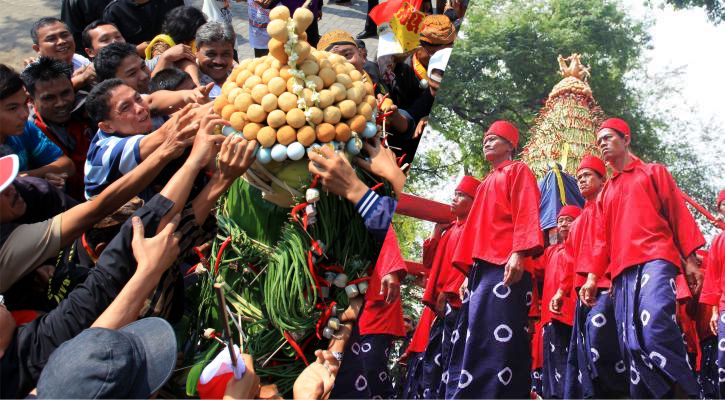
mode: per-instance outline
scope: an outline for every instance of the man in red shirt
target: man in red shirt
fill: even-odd
[[[385,237],[378,259],[369,280],[369,286],[365,294],[365,301],[344,353],[344,357],[330,398],[392,398],[395,394],[392,384],[392,380],[387,367],[390,346],[393,340],[406,335],[403,321],[402,306],[400,298],[400,282],[407,273],[407,268],[402,256],[394,230],[391,225]]]
[[[575,310],[574,321],[567,362],[566,381],[564,398],[586,398],[619,397],[628,391],[621,390],[626,386],[627,379],[625,363],[618,350],[617,333],[615,323],[613,303],[610,293],[611,282],[605,277],[598,278],[596,303],[592,308],[579,301],[576,292],[585,282],[588,271],[592,266],[593,232],[596,227],[596,200],[605,182],[607,173],[605,163],[597,157],[589,155],[583,158],[576,173],[578,187],[586,202],[580,217],[573,223],[568,237],[564,244],[567,257],[566,271],[560,276],[559,289],[546,307],[554,314],[562,313],[562,304],[566,299],[577,300]]]
[[[451,334],[452,353],[447,376],[441,377],[446,384],[446,398],[501,398],[508,397],[527,398],[531,388],[529,335],[527,331],[529,307],[532,301],[532,286],[530,272],[524,269],[524,258],[540,254],[543,249],[543,238],[539,222],[540,194],[535,176],[524,163],[512,160],[513,153],[518,144],[518,131],[514,125],[506,121],[496,121],[490,126],[483,139],[483,153],[493,168],[477,189],[476,196],[453,258],[453,265],[468,275],[468,295],[464,295],[457,327]]]
[[[400,360],[400,363],[407,364],[406,380],[403,386],[401,398],[406,399],[420,398],[425,388],[422,383],[423,367],[423,360],[428,342],[431,327],[436,317],[435,313],[431,308],[425,307],[422,313],[410,343],[404,355]]]
[[[573,298],[564,300],[556,313],[545,306],[542,310],[543,339],[542,398],[564,398],[565,376],[567,361],[567,350],[571,339],[574,308],[574,302]],[[568,238],[571,225],[581,214],[581,209],[575,206],[568,205],[561,208],[557,217],[557,243],[547,247],[542,256],[535,260],[536,277],[543,280],[542,304],[548,305],[559,287],[559,278],[561,274],[566,273],[567,258],[563,242]]]
[[[603,122],[597,133],[597,145],[614,172],[597,200],[598,226],[595,233],[594,261],[589,275],[580,292],[581,301],[592,307],[596,302],[597,278],[606,272],[611,278],[620,348],[630,372],[630,396],[637,398],[661,397],[674,394],[699,397],[699,386],[687,361],[686,351],[676,319],[676,276],[682,272],[683,259],[685,265],[684,272],[692,294],[698,296],[703,282],[695,252],[705,241],[672,176],[664,166],[652,163],[645,163],[630,152],[631,133],[627,123],[615,117]]]
[[[470,176],[464,176],[456,189],[451,206],[451,211],[455,219],[442,233],[438,226],[435,235],[424,242],[423,251],[424,262],[430,271],[422,302],[434,312],[437,316],[430,330],[429,337],[423,361],[422,388],[422,399],[443,398],[445,394],[445,384],[441,384],[442,375],[447,368],[451,345],[451,335],[455,328],[461,301],[458,293],[466,275],[452,266],[453,254],[456,249],[480,181]]]

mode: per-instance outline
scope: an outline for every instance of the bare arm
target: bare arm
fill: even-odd
[[[126,284],[118,295],[103,313],[97,319],[92,326],[97,328],[118,329],[136,320],[145,302],[157,285],[164,271],[169,268],[179,255],[179,236],[174,234],[181,217],[177,214],[167,226],[159,225],[164,228],[155,237],[144,239],[144,227],[139,217],[132,217],[134,233],[132,243],[134,255],[138,262],[136,271]]]
[[[65,155],[61,155],[57,160],[51,163],[41,167],[31,170],[25,171],[26,175],[43,178],[49,173],[60,174],[64,173],[71,177],[75,172],[75,167],[71,159]]]
[[[193,120],[198,117],[194,111],[197,105],[193,104],[189,104],[169,119],[158,129],[142,138],[139,143],[139,148],[142,161],[149,156],[167,139],[174,136],[182,140],[190,139],[189,142],[193,142],[192,138],[198,129],[199,123]]]
[[[215,84],[211,83],[206,86],[191,90],[184,90],[174,91],[160,90],[150,94],[146,97],[150,110],[153,115],[168,115],[178,110],[187,104],[194,103],[203,104],[208,102],[208,94]]]

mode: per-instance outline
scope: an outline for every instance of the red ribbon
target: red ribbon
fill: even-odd
[[[223,253],[232,240],[231,236],[230,236],[225,239],[225,240],[220,247],[218,253],[217,252],[217,257],[215,262],[214,273],[216,276],[218,273],[219,267]]]

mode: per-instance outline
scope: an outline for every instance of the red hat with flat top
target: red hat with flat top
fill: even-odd
[[[519,137],[519,133],[517,128],[511,123],[507,121],[503,120],[498,120],[493,123],[489,128],[484,136],[495,135],[503,138],[510,142],[515,149],[518,145]]]
[[[477,179],[471,176],[464,176],[458,185],[455,190],[466,194],[471,197],[475,197],[476,191],[478,187],[481,182]]]
[[[606,167],[604,161],[597,157],[592,155],[587,155],[583,157],[583,158],[577,169],[577,174],[580,170],[585,169],[590,169],[598,173],[602,177],[606,177]]]
[[[725,201],[725,189],[724,189],[720,191],[717,198],[717,207],[719,207],[722,202]]]
[[[19,160],[17,155],[13,154],[0,158],[0,193],[11,184],[17,176],[19,168]]]
[[[598,132],[606,128],[612,129],[628,137],[631,137],[631,133],[630,128],[627,122],[622,119],[618,118],[609,118],[602,123],[597,131]]]
[[[557,219],[563,216],[567,216],[572,218],[575,219],[581,214],[581,210],[579,207],[571,205],[565,205],[565,206],[561,208],[557,217]]]

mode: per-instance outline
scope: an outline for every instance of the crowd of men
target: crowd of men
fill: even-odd
[[[456,219],[449,225],[439,225],[424,247],[424,264],[430,268],[423,301],[426,305],[404,359],[408,366],[403,398],[656,398],[721,398],[725,392],[725,301],[721,276],[725,266],[724,231],[713,239],[709,252],[703,249],[707,243],[667,167],[645,162],[632,153],[630,145],[634,134],[625,120],[614,118],[605,120],[596,131],[596,144],[602,156],[585,155],[575,174],[579,190],[586,201],[583,208],[565,204],[558,213],[556,241],[545,246],[539,222],[540,191],[533,173],[524,163],[512,159],[518,144],[518,129],[507,121],[497,121],[483,134],[483,155],[493,168],[481,183],[466,175],[456,190],[451,209]],[[725,218],[725,189],[719,193],[716,204],[721,219]]]
[[[212,103],[236,63],[235,32],[228,22],[212,20],[200,10],[174,0],[63,1],[61,17],[41,17],[30,29],[35,56],[26,60],[20,72],[0,63],[0,397],[151,397],[165,384],[176,365],[176,339],[171,326],[184,315],[184,280],[181,272],[200,261],[192,249],[211,241],[216,231],[214,212],[217,201],[254,161],[258,144],[240,137],[213,134],[229,123],[213,112]],[[420,48],[400,60],[394,78],[383,80],[376,63],[368,59],[364,43],[341,29],[321,34],[316,48],[342,55],[376,85],[381,104],[386,95],[398,106],[388,107],[389,137],[369,140],[364,147],[367,159],[357,159],[359,166],[389,182],[398,194],[405,180],[400,157],[412,158],[443,75],[462,13],[429,15],[422,25]],[[349,200],[360,213],[371,235],[383,243],[395,206],[395,198],[379,195],[360,181],[347,159],[325,148],[320,153],[310,153],[310,173],[318,175],[324,188]],[[354,343],[334,340],[300,376],[295,385],[295,398],[319,398],[330,395],[342,354]],[[384,296],[368,300],[363,313],[360,304],[350,308],[344,320],[348,329],[360,318],[374,319],[376,304],[399,303],[399,286],[405,270],[389,270],[380,262],[373,275]],[[229,382],[227,395],[245,399],[259,395],[259,379],[254,373],[254,361],[245,355],[246,374]],[[99,379],[98,370],[110,371]]]

